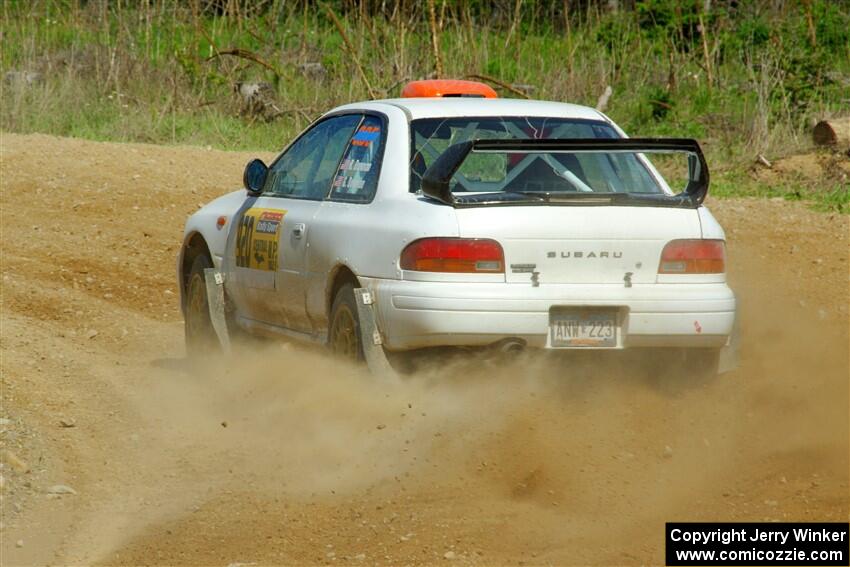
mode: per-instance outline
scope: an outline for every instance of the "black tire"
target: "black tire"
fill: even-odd
[[[353,284],[347,283],[339,289],[334,299],[331,310],[328,340],[328,348],[335,356],[357,363],[361,363],[365,361],[361,336],[360,324]],[[417,351],[394,352],[385,350],[385,354],[390,365],[396,372],[402,375],[408,375],[415,372]]]
[[[186,288],[186,300],[184,322],[184,331],[187,356],[196,357],[222,350],[210,317],[204,272],[205,269],[213,267],[211,260],[204,254],[200,254],[193,260]]]
[[[363,346],[361,342],[360,325],[354,291],[354,286],[350,283],[345,283],[337,292],[333,301],[330,316],[328,339],[328,347],[334,355],[355,362],[364,361]]]

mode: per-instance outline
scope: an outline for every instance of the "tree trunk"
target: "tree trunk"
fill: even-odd
[[[813,133],[813,140],[816,145],[833,145],[837,144],[846,145],[850,145],[850,116],[846,117],[838,118],[818,122],[814,128]]]

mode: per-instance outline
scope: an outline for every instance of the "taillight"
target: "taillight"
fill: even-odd
[[[721,240],[695,239],[683,239],[668,242],[663,251],[658,271],[659,274],[708,274],[725,272],[725,242]]]
[[[497,241],[487,239],[445,238],[422,238],[411,243],[401,252],[400,265],[403,270],[434,272],[469,273],[504,273],[504,259],[502,247]]]

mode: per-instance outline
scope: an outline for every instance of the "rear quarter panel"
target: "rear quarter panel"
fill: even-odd
[[[725,240],[725,233],[721,225],[715,218],[707,207],[701,206],[698,210],[702,231],[702,237],[708,239],[720,239]]]
[[[412,241],[426,236],[458,236],[458,228],[454,209],[436,204],[413,194],[407,194],[400,197],[378,201],[365,205],[331,202],[324,203],[314,224],[318,227],[310,236],[310,283],[308,287],[307,307],[310,317],[321,326],[326,323],[328,302],[333,300],[329,296],[334,273],[344,265],[360,278],[401,279],[402,275],[399,265],[400,252]]]

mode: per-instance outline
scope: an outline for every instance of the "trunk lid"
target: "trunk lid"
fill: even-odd
[[[671,239],[701,238],[701,227],[697,210],[682,208],[610,206],[551,206],[490,206],[456,209],[460,236],[470,238],[491,238],[497,240],[504,249],[506,281],[510,283],[531,283],[535,273],[540,285],[552,283],[623,283],[628,280],[635,284],[656,282],[659,261],[663,248]]]

